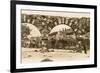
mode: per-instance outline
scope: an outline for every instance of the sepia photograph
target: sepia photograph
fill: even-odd
[[[22,63],[42,62],[46,62],[67,61],[82,60],[86,60],[90,58],[90,13],[78,12],[79,13],[73,12],[59,12],[41,11],[27,10],[23,10],[22,8],[21,13],[21,47],[22,53]]]
[[[96,34],[97,36],[96,27],[97,27],[96,20],[96,6],[86,5],[69,4],[51,3],[36,2],[16,1],[12,1],[11,8],[11,54],[11,72],[35,71],[51,70],[66,69],[83,68],[92,67],[96,67],[97,65],[97,50],[96,41],[97,41]]]

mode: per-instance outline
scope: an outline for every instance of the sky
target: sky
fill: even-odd
[[[21,10],[21,13],[24,14],[30,15],[33,14],[40,15],[44,15],[57,16],[70,17],[79,17],[77,18],[86,17],[90,17],[90,13],[88,12],[78,12],[64,11],[45,11],[41,10],[43,11],[37,10],[39,11],[35,10]]]

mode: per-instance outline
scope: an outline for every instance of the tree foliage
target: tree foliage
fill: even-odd
[[[26,25],[21,25],[21,37],[24,41],[25,37],[26,39],[27,37],[30,33],[31,29],[30,31],[29,27],[25,26]]]

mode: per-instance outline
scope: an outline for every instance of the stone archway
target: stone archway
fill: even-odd
[[[55,35],[54,39],[55,43],[54,41],[55,45],[54,44],[52,45],[56,48],[60,45],[62,45],[62,47],[63,49],[66,44],[64,43],[68,43],[68,40],[72,41],[69,39],[76,39],[76,37],[71,27],[67,25],[63,24],[61,24],[56,26],[50,31],[49,35],[50,34],[51,35]],[[53,40],[51,41],[53,42]],[[58,43],[59,45],[57,45]]]

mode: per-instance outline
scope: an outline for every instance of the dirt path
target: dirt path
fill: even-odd
[[[29,63],[36,62],[40,62],[45,59],[47,59],[53,62],[56,61],[54,62],[58,61],[56,62],[61,61],[67,61],[80,60],[85,60],[89,59],[89,50],[87,54],[82,53],[84,52],[80,53],[76,53],[72,51],[68,50],[54,50],[54,52],[46,52],[42,53],[38,50],[40,50],[39,48],[36,52],[35,50],[37,49],[33,48],[35,49],[26,48],[22,48],[22,63]]]

